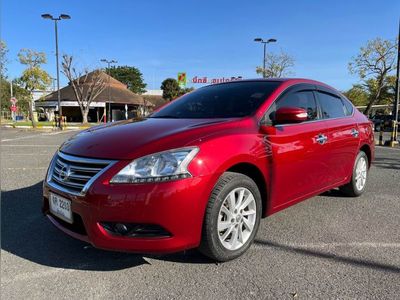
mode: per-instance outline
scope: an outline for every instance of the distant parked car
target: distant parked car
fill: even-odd
[[[384,130],[387,131],[391,130],[392,126],[392,122],[394,118],[394,116],[392,115],[376,115],[371,118],[371,120],[374,125],[374,130],[376,131],[380,131],[382,126],[383,126]],[[400,116],[398,120],[399,122],[400,120]]]
[[[348,196],[360,196],[365,190],[370,165],[374,157],[374,139],[371,122],[361,113],[338,91],[320,82],[302,79],[278,79],[274,80],[246,80],[212,85],[198,89],[169,103],[148,117],[138,120],[127,120],[89,129],[76,135],[62,145],[51,161],[43,187],[43,211],[56,227],[68,234],[103,249],[123,251],[169,253],[197,247],[206,255],[218,261],[231,260],[243,254],[253,242],[262,218],[323,192],[338,187]]]

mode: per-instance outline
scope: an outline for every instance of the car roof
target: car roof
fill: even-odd
[[[321,85],[335,90],[335,89],[328,85],[324,83],[314,80],[303,78],[255,78],[253,79],[243,79],[231,81],[217,83],[217,85],[220,84],[225,84],[243,82],[256,82],[254,81],[261,82],[282,82],[305,83],[319,85]]]

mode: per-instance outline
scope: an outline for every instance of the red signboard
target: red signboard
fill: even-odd
[[[196,76],[192,78],[191,83],[198,84],[213,84],[226,82],[237,81],[242,79],[242,76],[232,77],[211,78],[210,78],[206,76]]]

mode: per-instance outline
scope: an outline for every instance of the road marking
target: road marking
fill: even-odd
[[[58,147],[61,145],[59,144],[44,144],[40,145],[32,144],[4,144],[0,146],[3,147],[51,147],[55,146]]]
[[[51,132],[41,133],[33,135],[19,137],[6,139],[2,139],[1,142],[7,142],[11,141],[20,140],[28,139],[41,136],[49,136],[61,134],[66,133],[70,133],[75,130],[70,130],[72,131],[67,131]]]
[[[5,142],[19,140],[27,139],[40,136],[44,134],[35,134],[37,135],[32,135],[20,137],[7,139],[2,139],[1,142]]]
[[[2,153],[1,156],[48,156],[52,154],[48,152],[47,152],[45,153]]]
[[[82,129],[68,129],[70,130],[63,131],[59,131],[44,133],[42,134],[48,136],[48,135],[52,136],[50,135],[56,135],[66,133],[68,133],[81,130]]]
[[[48,167],[16,167],[14,168],[2,168],[5,170],[47,170]]]
[[[388,150],[391,150],[400,151],[400,148],[395,147],[381,146],[376,146],[376,148]]]

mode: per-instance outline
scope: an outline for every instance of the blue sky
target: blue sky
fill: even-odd
[[[101,58],[117,59],[120,65],[133,65],[141,70],[149,89],[158,89],[162,80],[168,77],[177,77],[177,72],[186,71],[189,78],[198,75],[212,78],[238,76],[246,78],[256,78],[255,67],[262,64],[262,45],[252,41],[255,37],[276,38],[279,42],[268,45],[268,51],[278,52],[282,49],[294,57],[295,61],[294,75],[323,81],[339,89],[347,89],[358,79],[348,73],[347,65],[352,56],[356,55],[360,47],[369,39],[380,37],[393,40],[397,34],[400,11],[400,0],[330,1],[302,0],[270,1],[220,1],[198,0],[194,1],[160,0],[135,1],[121,0],[108,1],[48,0],[2,0],[1,5],[1,39],[5,40],[9,48],[8,77],[18,77],[23,67],[17,62],[17,53],[22,48],[30,48],[46,52],[49,62],[44,68],[55,78],[54,31],[52,22],[40,18],[43,13],[59,14],[66,13],[71,15],[71,20],[62,21],[59,25],[60,52],[75,55],[79,67],[102,67]],[[61,74],[62,86],[67,82]]]

